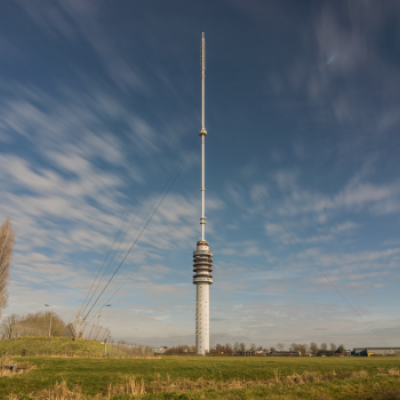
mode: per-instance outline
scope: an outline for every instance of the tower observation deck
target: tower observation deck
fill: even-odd
[[[201,238],[197,243],[197,247],[193,254],[193,271],[196,273],[193,276],[193,282],[196,286],[196,347],[199,354],[205,355],[210,350],[209,331],[209,285],[213,283],[212,268],[213,256],[213,252],[209,250],[209,244],[205,239],[205,226],[206,222],[205,211],[205,136],[207,136],[207,131],[205,127],[205,38],[203,32],[201,43],[201,69],[202,91],[202,126],[199,134],[201,138],[201,215],[200,219],[201,231]]]

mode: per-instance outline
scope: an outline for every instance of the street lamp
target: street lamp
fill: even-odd
[[[96,329],[95,339],[93,340],[97,340],[98,330],[99,322],[101,315],[102,309],[105,307],[109,307],[112,305],[110,304],[106,304],[102,306],[98,314],[97,313],[98,319]]]
[[[107,327],[106,330],[106,336],[104,342],[104,358],[106,358],[107,354],[107,350],[106,346],[107,342],[108,339],[110,334],[109,329],[109,327]]]
[[[52,316],[53,314],[53,305],[45,304],[43,304],[47,307],[51,307],[50,318],[49,334],[49,339],[51,335]]]

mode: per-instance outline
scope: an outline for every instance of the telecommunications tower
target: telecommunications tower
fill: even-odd
[[[201,43],[201,69],[202,91],[202,125],[199,134],[201,138],[201,215],[200,219],[201,231],[201,237],[197,244],[196,251],[193,252],[193,271],[196,273],[193,276],[193,282],[196,286],[196,346],[198,354],[205,355],[210,350],[209,337],[209,285],[213,283],[213,278],[211,274],[212,270],[213,253],[209,249],[209,244],[205,239],[205,226],[206,222],[205,211],[205,137],[207,134],[205,127],[205,69],[205,38],[203,32]]]

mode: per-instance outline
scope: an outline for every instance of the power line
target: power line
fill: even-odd
[[[140,233],[133,243],[116,269],[98,296],[96,300],[82,320],[86,320],[91,311],[97,303],[100,298],[122,265],[142,235],[148,225],[157,211],[176,180],[186,161],[188,157],[191,152],[196,137],[194,137],[188,149],[180,166],[179,164],[172,175],[172,180],[164,194],[161,198],[158,204],[142,229]],[[167,183],[165,186],[167,186],[168,182]]]
[[[142,258],[134,270],[133,269],[120,285],[112,294],[106,301],[102,307],[110,302],[119,291],[133,275],[144,263],[146,260],[148,255],[152,249],[150,248],[143,256]],[[154,247],[156,247],[157,248],[159,244],[163,241],[167,241],[166,238],[170,235],[171,231],[175,228],[178,222],[171,226],[165,234],[157,243]],[[95,317],[94,315],[87,323],[90,323]]]
[[[84,310],[84,306],[97,280],[100,273],[104,266],[105,262],[107,259],[109,255],[112,250],[116,240],[121,231],[122,226],[126,222],[126,218],[129,214],[135,202],[137,197],[141,190],[137,190],[135,194],[132,201],[129,206],[127,212],[121,222],[120,227],[115,229],[113,235],[112,235],[114,238],[112,243],[110,247],[103,260],[102,264],[98,270],[95,278],[92,283],[90,288],[89,288],[85,298],[82,303],[81,310],[80,308],[79,314],[81,314]],[[145,180],[146,182],[147,175],[145,176]],[[147,171],[150,172],[150,169]],[[91,300],[90,298],[89,301]]]
[[[112,250],[114,245],[123,225],[126,221],[126,218],[129,214],[132,207],[135,201],[137,196],[136,196],[134,201],[132,201],[131,205],[128,210],[128,211],[123,219],[119,229],[115,230],[117,231],[113,233],[114,239],[111,246],[106,255],[101,266],[98,271],[95,278],[92,283],[87,293],[85,298],[82,303],[81,308],[77,315],[82,315],[85,310],[86,310],[98,288],[101,281],[104,277],[106,272],[112,261],[109,262],[107,267],[102,276],[98,282],[89,300],[87,300],[93,288],[104,265],[109,255]],[[123,237],[120,242],[121,244],[130,228],[131,224]],[[114,251],[113,258],[119,249],[120,244],[117,251]],[[163,152],[165,155],[164,162],[168,152]],[[171,143],[170,141],[166,142],[166,146]],[[144,199],[143,198],[142,204],[147,195],[147,193]],[[176,135],[175,133],[174,139],[176,139]],[[172,148],[171,145],[170,152]],[[155,157],[158,155],[156,153]],[[138,191],[136,194],[138,195]]]
[[[82,306],[80,313],[83,314],[87,308],[97,291],[99,287],[102,280],[109,269],[115,256],[119,250],[122,243],[130,229],[136,218],[143,204],[161,171],[165,161],[172,150],[172,146],[170,146],[170,150],[167,152],[163,152],[164,156],[148,188],[146,193],[143,198],[130,224],[124,233],[122,238],[119,243],[118,248],[114,250],[113,254],[104,271],[101,277],[98,281],[96,287],[93,291],[91,297],[87,301],[85,306]],[[120,228],[115,237],[112,245],[110,249],[107,254],[102,266],[103,267],[106,260],[109,254],[112,250],[118,236],[122,232],[121,228],[126,221],[126,218],[138,196],[136,196],[135,200],[131,204],[129,210],[121,224]],[[96,280],[98,276],[102,268],[97,273]],[[147,174],[144,179],[147,180]]]

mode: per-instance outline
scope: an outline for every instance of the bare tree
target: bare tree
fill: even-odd
[[[236,352],[240,351],[240,346],[239,342],[235,342],[233,351]]]
[[[279,350],[279,351],[283,351],[285,347],[286,346],[282,343],[278,343],[277,346]]]
[[[301,351],[299,349],[299,345],[295,343],[292,343],[290,346],[290,351],[295,352]]]
[[[5,318],[3,319],[0,325],[0,333],[3,339],[4,338],[10,338],[17,335],[16,329],[15,329],[19,322],[19,318],[16,314],[12,314]]]
[[[217,353],[224,353],[224,346],[220,344],[216,344],[215,349]]]
[[[53,313],[49,311],[45,312],[41,312],[34,314],[29,314],[20,318],[25,326],[30,326],[34,328],[38,333],[41,332],[40,335],[46,336],[50,326],[50,319],[52,320],[51,327],[51,336],[62,336],[65,330],[66,326],[65,322],[57,314],[53,312]]]
[[[334,343],[331,343],[330,346],[330,351],[335,352],[337,347]]]
[[[2,225],[0,229],[0,311],[6,307],[8,300],[8,295],[7,286],[9,282],[9,272],[15,240],[15,234],[13,230],[12,225],[10,218],[7,218]]]
[[[326,352],[328,349],[328,347],[326,343],[322,343],[320,346],[320,350],[324,352]]]
[[[227,343],[225,345],[225,353],[230,355],[234,352],[233,351],[231,344]]]
[[[319,349],[318,350],[318,346],[315,342],[311,342],[309,348],[311,352],[315,355],[317,354]]]
[[[345,351],[345,346],[342,344],[340,344],[336,351],[338,353],[344,353]]]
[[[250,347],[250,350],[254,352],[255,350],[256,352],[257,347],[255,343],[252,343]]]
[[[243,353],[244,352],[246,351],[246,347],[245,343],[241,342],[243,343],[240,343],[240,349]]]
[[[300,344],[302,345],[298,345],[298,351],[302,354],[300,355],[305,355],[308,350],[308,345],[306,344]]]
[[[270,348],[270,352],[273,353],[277,352],[276,351],[275,347],[271,346]]]

